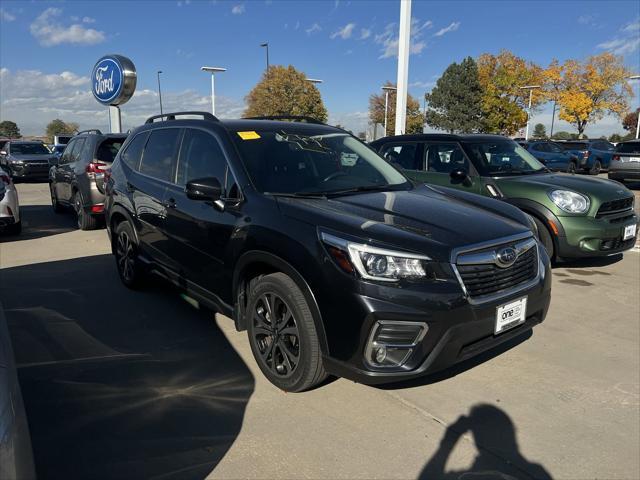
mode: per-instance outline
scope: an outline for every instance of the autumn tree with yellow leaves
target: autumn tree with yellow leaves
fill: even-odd
[[[546,96],[554,95],[560,107],[559,118],[573,124],[581,138],[587,125],[595,122],[608,113],[621,117],[629,109],[628,100],[632,95],[632,91],[625,79],[631,74],[628,69],[624,66],[622,57],[607,52],[589,57],[583,62],[575,60],[567,60],[561,67],[555,62],[544,72],[546,89]],[[549,88],[554,84],[558,88]]]
[[[529,85],[541,85],[544,78],[542,68],[515,55],[509,51],[503,50],[498,55],[484,54],[478,58],[478,75],[483,90],[482,103],[484,132],[491,133],[513,135],[527,123],[527,110],[529,98],[529,90],[520,88]],[[541,90],[533,90],[532,99],[532,110],[547,100]]]

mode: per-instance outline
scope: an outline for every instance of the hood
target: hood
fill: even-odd
[[[451,250],[455,248],[528,232],[525,218],[517,209],[504,203],[487,198],[478,203],[480,197],[473,195],[474,202],[458,196],[455,191],[440,192],[427,186],[422,186],[410,191],[379,192],[344,196],[331,199],[310,199],[278,197],[278,203],[283,214],[288,217],[326,229],[339,236],[343,234],[357,237],[365,241],[372,241],[395,249],[423,253],[440,261],[449,261]],[[486,209],[481,203],[494,207]],[[510,219],[505,214],[514,213]]]
[[[54,157],[51,153],[47,153],[45,154],[11,154],[9,159],[16,160],[27,162],[39,162],[48,161]]]
[[[499,179],[498,184],[501,190],[509,197],[522,197],[523,188],[538,191],[542,190],[565,189],[588,195],[590,197],[592,204],[625,198],[634,195],[631,191],[617,182],[603,178],[593,177],[575,174],[571,175],[561,174],[540,174],[538,175],[526,175],[514,177],[504,177]]]

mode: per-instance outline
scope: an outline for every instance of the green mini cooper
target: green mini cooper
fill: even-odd
[[[622,252],[633,247],[637,236],[638,218],[634,211],[634,194],[621,184],[606,179],[553,173],[517,143],[505,137],[493,135],[420,134],[388,137],[374,141],[370,145],[390,162],[400,168],[415,181],[452,188],[501,199],[517,206],[533,217],[538,228],[538,236],[552,259],[602,256]]]

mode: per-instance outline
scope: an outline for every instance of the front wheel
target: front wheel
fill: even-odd
[[[145,271],[138,258],[138,247],[132,227],[126,220],[117,225],[114,231],[114,240],[115,244],[113,249],[116,261],[118,272],[122,282],[127,287],[133,289],[138,289],[144,284],[145,276]]]
[[[301,290],[291,278],[283,273],[279,272],[254,279],[249,283],[248,303],[246,311],[246,322],[251,349],[260,369],[270,382],[282,390],[290,392],[301,392],[319,384],[327,375],[323,367],[319,342],[311,310]]]
[[[541,243],[544,247],[549,257],[552,261],[554,260],[555,250],[553,239],[549,230],[546,225],[542,221],[535,217],[532,217],[537,227],[538,233],[538,237]]]

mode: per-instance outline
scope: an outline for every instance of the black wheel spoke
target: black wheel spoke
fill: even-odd
[[[286,342],[282,340],[280,342],[280,348],[283,354],[287,359],[292,360],[293,360],[296,365],[299,359],[299,353],[297,353],[290,349]]]
[[[283,335],[292,335],[296,337],[298,337],[298,330],[296,326],[291,326],[293,327],[288,327],[280,330],[280,334]]]

